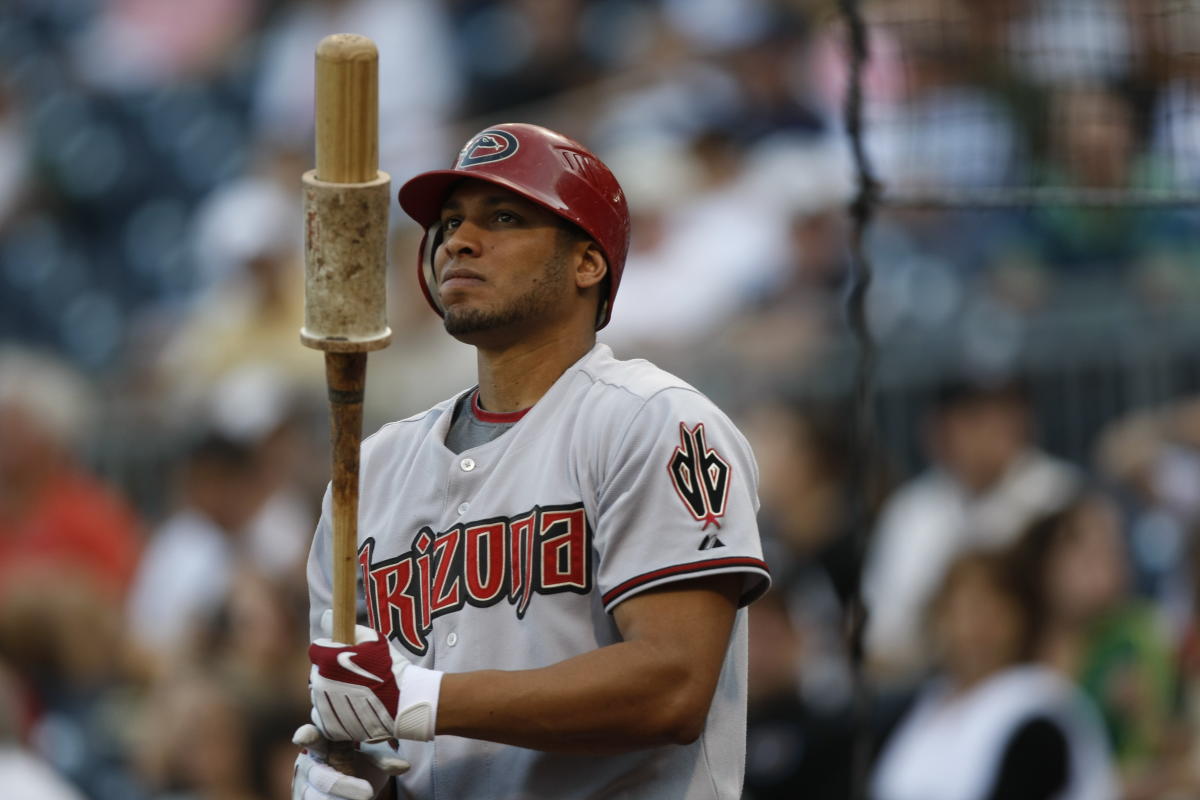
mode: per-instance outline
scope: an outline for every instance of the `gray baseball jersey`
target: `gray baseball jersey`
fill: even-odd
[[[605,756],[563,755],[451,736],[401,744],[414,768],[400,779],[403,790],[417,800],[550,800],[650,798],[738,800],[743,776],[746,700],[746,605],[762,593],[770,582],[757,531],[757,468],[748,444],[725,415],[698,391],[647,362],[616,360],[606,345],[598,345],[565,372],[526,415],[500,438],[455,454],[444,443],[457,397],[383,429],[363,443],[358,560],[368,620],[422,666],[449,672],[540,668],[621,640],[610,612],[621,602],[654,586],[719,573],[744,574],[741,604],[703,735],[694,743]],[[308,562],[313,632],[331,600],[329,496]]]

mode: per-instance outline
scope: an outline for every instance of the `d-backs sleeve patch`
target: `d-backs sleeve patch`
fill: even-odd
[[[597,575],[605,609],[610,611],[626,599],[655,586],[722,573],[744,573],[743,605],[758,597],[769,583],[769,573],[763,560],[757,525],[757,470],[748,444],[732,422],[703,395],[688,388],[663,392],[645,404],[610,454],[608,472],[599,492],[595,545],[598,558]]]
[[[679,422],[680,445],[676,447],[667,464],[667,470],[677,495],[695,520],[702,523],[701,531],[707,530],[711,524],[721,528],[719,519],[724,516],[732,474],[730,464],[714,449],[708,446],[704,423],[699,423],[689,429],[687,423]]]

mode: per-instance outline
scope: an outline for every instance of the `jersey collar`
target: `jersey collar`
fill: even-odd
[[[479,392],[476,388],[471,395],[470,405],[472,413],[478,421],[489,423],[514,423],[518,421],[528,413],[533,406],[511,412],[491,412],[482,408],[479,403]]]

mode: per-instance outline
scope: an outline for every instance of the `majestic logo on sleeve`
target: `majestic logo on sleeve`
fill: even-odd
[[[677,493],[695,520],[703,522],[702,531],[712,525],[720,526],[719,518],[725,513],[731,475],[731,470],[727,462],[714,450],[708,447],[703,423],[689,429],[682,421],[679,426],[680,436],[680,446],[676,447],[668,463],[668,471]],[[710,545],[706,549],[721,545],[715,534],[705,540]]]
[[[458,163],[459,168],[467,167],[504,160],[515,154],[519,148],[519,143],[516,137],[506,131],[493,129],[481,132],[466,145],[460,153]]]
[[[395,639],[416,655],[425,655],[433,620],[469,605],[483,609],[506,600],[522,620],[534,594],[549,595],[565,592],[588,594],[592,589],[592,561],[591,532],[582,503],[572,505],[537,507],[516,517],[503,517],[461,524],[439,534],[426,527],[418,532],[409,551],[387,561],[373,562],[375,538],[366,539],[358,553],[370,625],[386,637]]]

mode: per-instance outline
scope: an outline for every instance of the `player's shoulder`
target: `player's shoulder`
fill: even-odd
[[[635,435],[641,439],[658,431],[663,435],[674,435],[681,423],[691,428],[701,424],[711,430],[719,430],[739,440],[744,438],[728,415],[702,392],[684,380],[644,359],[617,359],[606,345],[598,345],[581,363],[578,382],[583,390],[572,405],[579,416],[594,420],[603,420],[605,424],[592,427],[604,430],[600,435],[611,435],[623,440],[629,431],[640,431]]]
[[[616,406],[625,406],[635,411],[648,403],[661,404],[675,404],[716,409],[711,400],[688,382],[644,359],[618,359],[607,345],[600,344],[581,362],[579,372],[583,379],[588,401]]]

